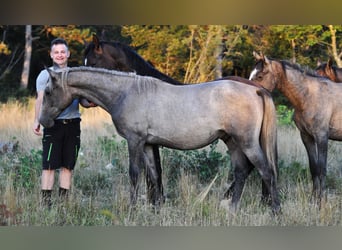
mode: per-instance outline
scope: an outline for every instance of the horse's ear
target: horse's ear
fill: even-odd
[[[270,60],[265,56],[263,56],[264,60],[266,64],[270,64]]]
[[[253,55],[256,60],[264,60],[264,55],[262,53],[258,54],[257,52],[253,51]]]
[[[52,80],[57,78],[57,73],[52,70],[48,67],[45,66],[45,68],[49,74],[49,75],[51,79]],[[54,82],[53,80],[52,83]]]
[[[317,62],[317,67],[319,67],[322,63],[320,59],[318,59]]]
[[[327,67],[331,68],[333,63],[332,57],[329,57],[329,58],[327,62]]]
[[[93,34],[93,42],[95,46],[95,52],[99,54],[102,54],[102,49],[100,45],[100,40],[96,34]]]
[[[95,34],[93,34],[93,42],[95,46],[95,47],[97,50],[100,46],[100,41],[97,35]]]

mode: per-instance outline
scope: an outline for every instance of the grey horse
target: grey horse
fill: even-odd
[[[186,86],[177,86],[168,84],[156,78],[141,76],[135,74],[88,67],[76,67],[63,72],[55,72],[49,71],[51,80],[45,90],[43,105],[39,121],[45,127],[50,127],[54,125],[54,119],[74,98],[83,97],[99,105],[109,113],[118,132],[128,142],[129,160],[129,173],[131,181],[131,203],[136,204],[138,188],[138,182],[141,171],[144,167],[149,180],[148,189],[148,196],[150,201],[158,205],[162,200],[161,180],[157,180],[159,175],[156,171],[153,145],[160,145],[178,150],[198,149],[220,139],[226,144],[230,152],[234,169],[235,185],[233,192],[231,207],[233,211],[237,209],[244,185],[252,163],[261,176],[271,196],[271,205],[274,212],[280,212],[280,203],[276,183],[276,161],[277,157],[276,148],[276,116],[274,104],[268,91],[252,86],[229,80],[224,80]]]

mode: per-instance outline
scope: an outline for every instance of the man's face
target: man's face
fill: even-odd
[[[67,66],[67,62],[70,55],[70,53],[66,45],[64,44],[56,44],[52,46],[51,50],[50,55],[54,63],[61,67],[63,67]]]

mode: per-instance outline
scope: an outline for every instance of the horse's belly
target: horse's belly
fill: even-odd
[[[333,140],[337,140],[341,141],[342,139],[342,117],[339,113],[339,115],[332,116],[329,126],[329,138]]]
[[[198,131],[190,131],[187,133],[173,133],[153,135],[153,133],[150,133],[147,138],[147,143],[155,144],[171,148],[184,150],[201,148],[210,144],[217,139],[220,138],[221,133],[219,131],[211,132],[205,132],[201,133]]]
[[[342,141],[342,129],[340,129],[330,128],[329,131],[329,139],[333,140]]]

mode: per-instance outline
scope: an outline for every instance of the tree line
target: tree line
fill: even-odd
[[[118,41],[131,46],[145,59],[152,63],[159,70],[180,81],[190,83],[197,83],[211,80],[229,75],[248,77],[251,69],[254,65],[253,50],[261,52],[270,57],[278,59],[286,59],[314,69],[319,61],[327,61],[330,57],[338,67],[342,67],[342,25],[336,25],[64,25],[60,26],[40,25],[0,25],[0,102],[5,102],[10,98],[18,98],[35,95],[35,80],[40,71],[51,64],[51,60],[49,56],[50,41],[56,37],[63,37],[68,41],[71,52],[69,66],[78,66],[83,64],[85,46],[92,40],[92,34],[97,34],[101,39],[109,41]],[[285,103],[284,99],[275,93],[275,103]]]

